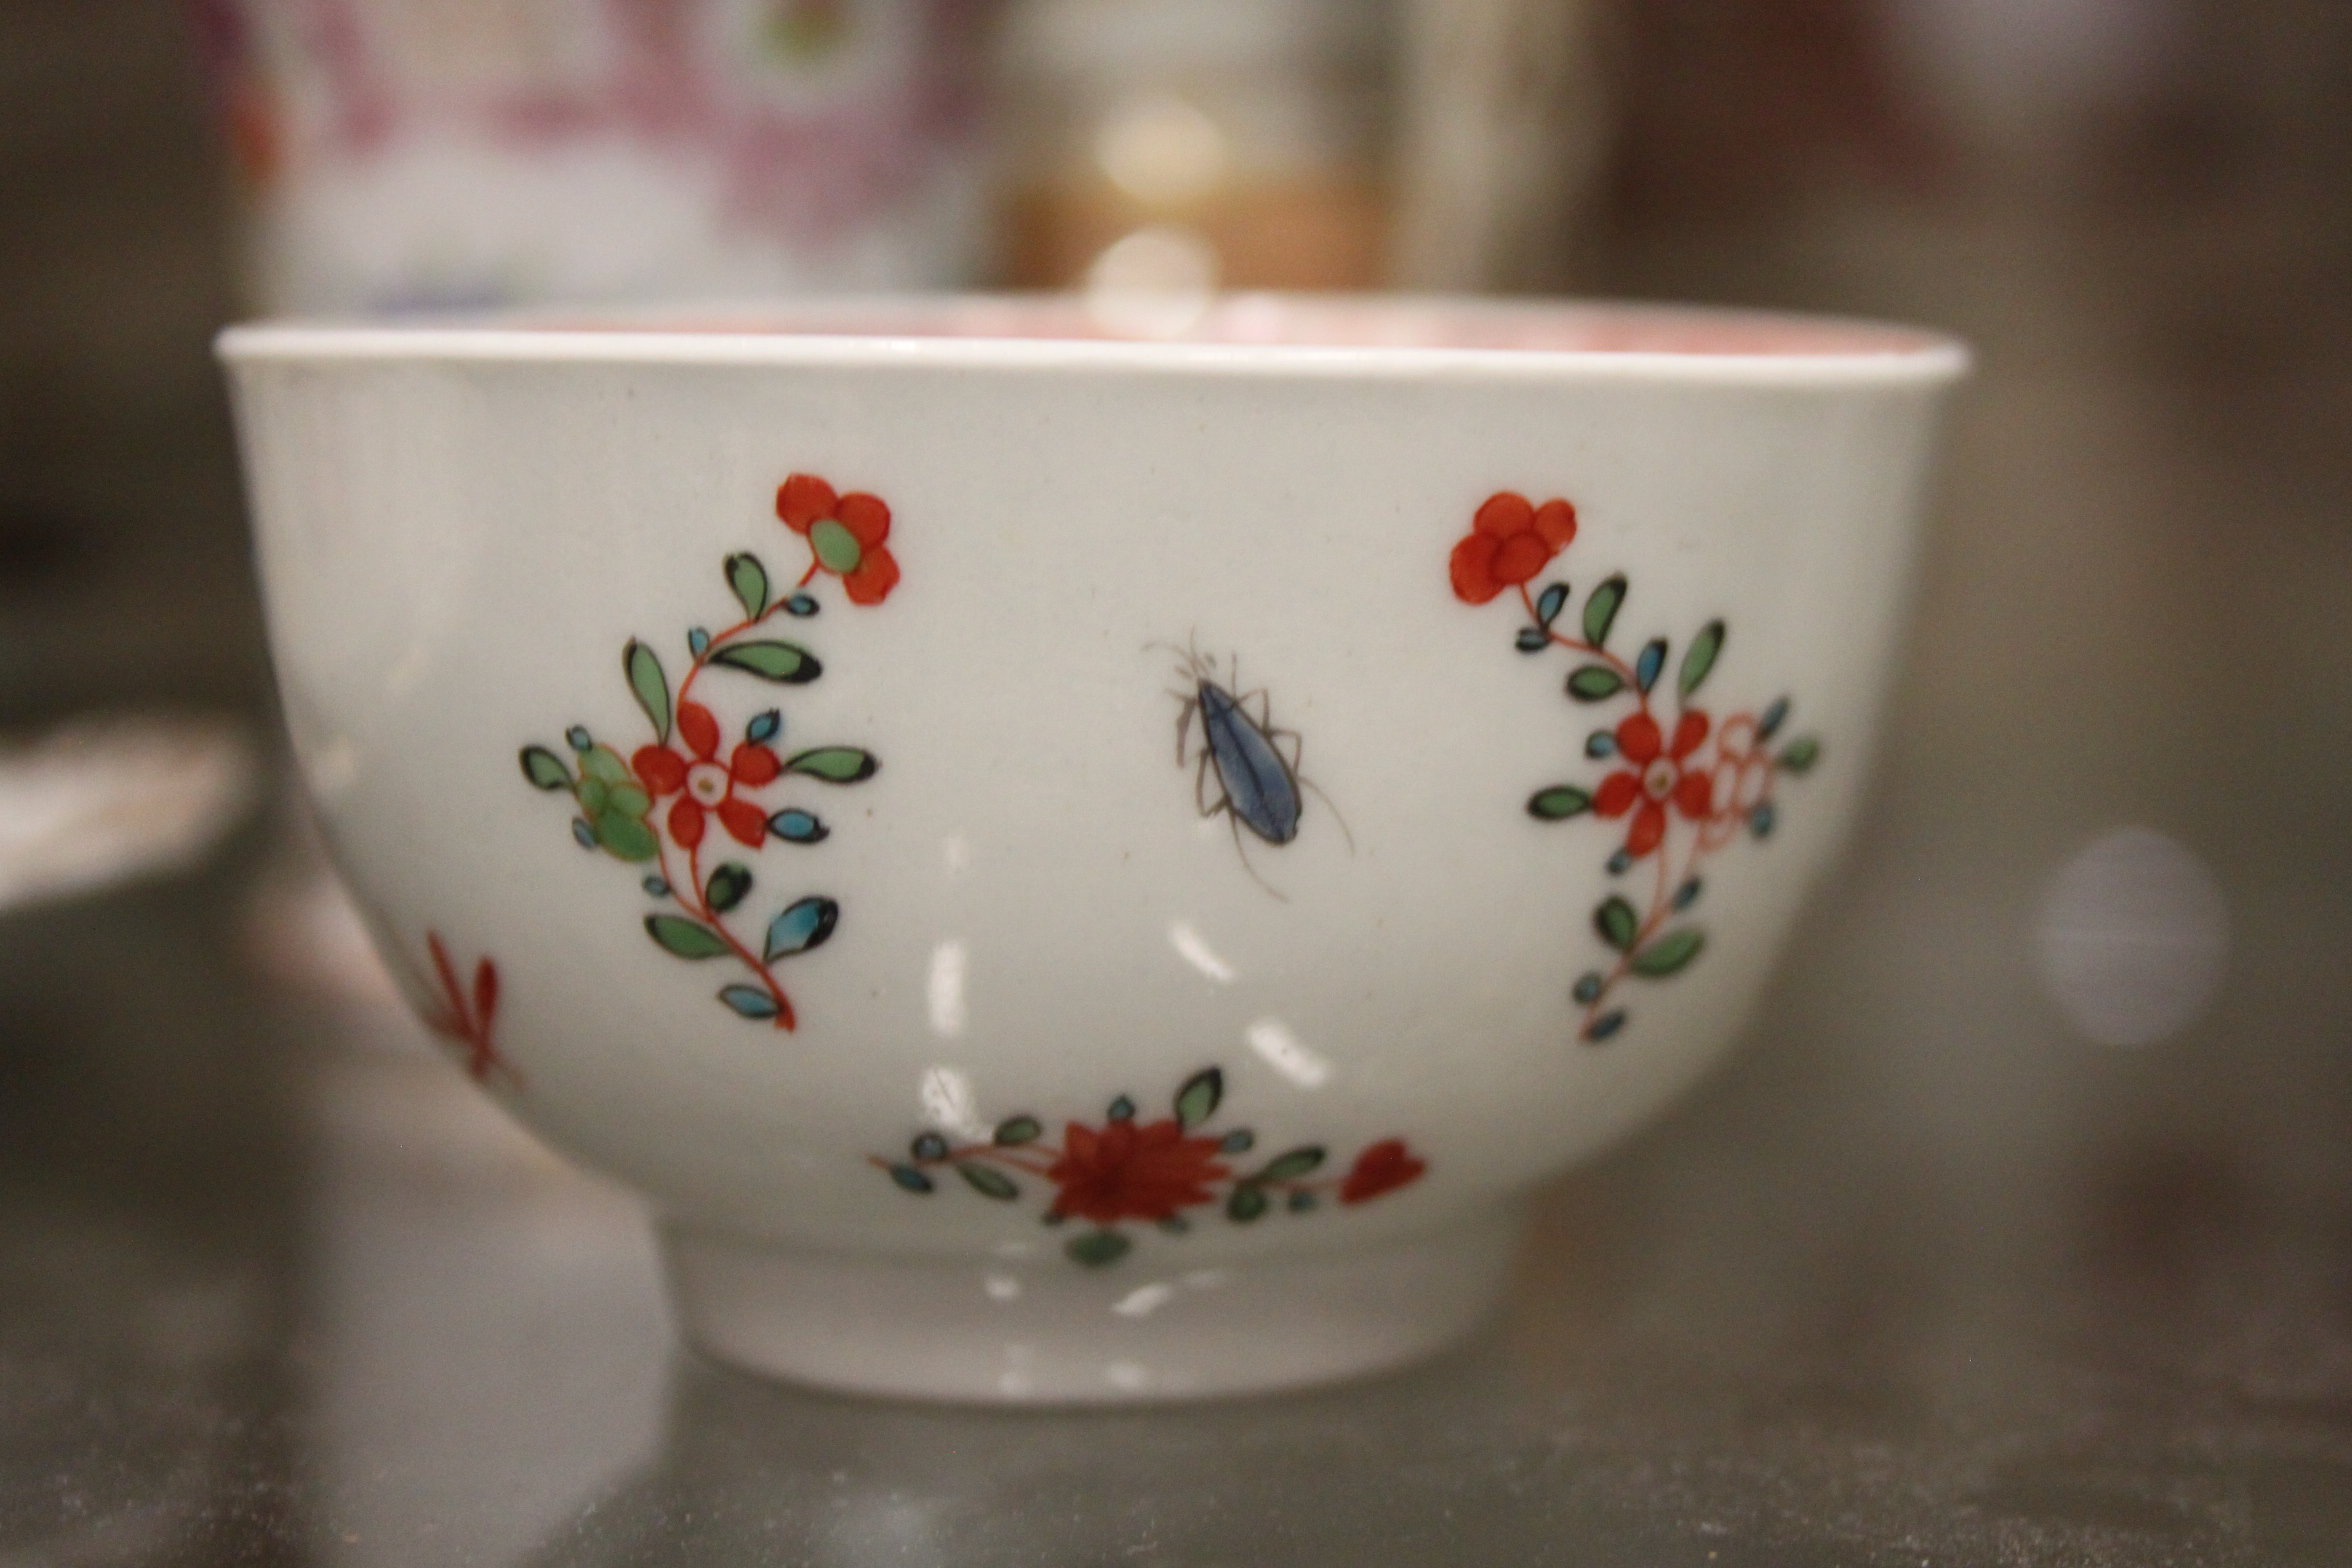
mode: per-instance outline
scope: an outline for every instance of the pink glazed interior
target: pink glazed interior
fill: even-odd
[[[1275,345],[1312,348],[1416,348],[1706,356],[1895,356],[1940,350],[1949,340],[1929,332],[1865,322],[1686,307],[1564,304],[1528,305],[1330,300],[1237,294],[1216,300],[1173,341],[1217,345]],[[1132,341],[1132,335],[1109,329],[1080,297],[945,299],[789,309],[754,308],[654,314],[532,316],[512,324],[536,330],[1067,341]]]

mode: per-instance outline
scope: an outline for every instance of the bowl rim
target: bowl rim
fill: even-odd
[[[266,320],[229,326],[217,336],[214,351],[227,363],[384,361],[566,364],[941,368],[1381,379],[1633,380],[1792,386],[1948,384],[1969,373],[1974,357],[1961,339],[1934,330],[1837,315],[1636,301],[1485,299],[1444,295],[1220,294],[1202,315],[1233,337],[1120,337],[1093,323],[1078,295],[944,294],[574,306],[372,320]],[[1558,346],[1560,341],[1613,332],[1633,340],[1695,334],[1726,340],[1810,339],[1817,347]],[[1255,336],[1285,325],[1307,325],[1316,341]],[[1342,340],[1332,324],[1341,320],[1375,328],[1367,340]]]

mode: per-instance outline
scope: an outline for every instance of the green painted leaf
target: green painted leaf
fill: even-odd
[[[935,1190],[934,1184],[926,1174],[914,1166],[902,1163],[893,1165],[888,1169],[892,1180],[904,1190],[919,1194],[929,1194]]]
[[[1272,1160],[1250,1180],[1261,1182],[1275,1182],[1295,1180],[1312,1172],[1324,1162],[1325,1150],[1318,1146],[1305,1146],[1288,1151]]]
[[[1065,1254],[1074,1261],[1087,1267],[1102,1267],[1117,1262],[1131,1250],[1132,1244],[1127,1237],[1115,1231],[1097,1230],[1072,1237],[1065,1245]]]
[[[666,744],[670,736],[672,717],[670,688],[658,656],[651,648],[632,638],[624,650],[624,670],[636,699],[651,723],[658,742]]]
[[[1589,810],[1592,799],[1588,791],[1576,786],[1558,785],[1541,790],[1531,797],[1527,806],[1529,813],[1540,820],[1555,821],[1572,817]]]
[[[1261,1188],[1250,1182],[1244,1182],[1234,1188],[1227,1202],[1226,1211],[1229,1218],[1239,1223],[1249,1223],[1261,1218],[1268,1210],[1268,1197]]]
[[[1042,1126],[1037,1118],[1025,1114],[1006,1119],[995,1128],[994,1141],[996,1145],[1004,1147],[1015,1147],[1035,1141],[1042,1135]]]
[[[606,810],[625,816],[642,820],[649,813],[652,803],[651,795],[640,785],[631,783],[612,786],[606,792]]]
[[[1819,742],[1813,737],[1804,737],[1794,741],[1783,751],[1778,759],[1778,765],[1790,773],[1801,775],[1810,770],[1818,760],[1820,752]]]
[[[712,656],[709,662],[743,670],[775,683],[804,684],[818,678],[822,671],[819,661],[804,649],[785,641],[757,640],[728,645]]]
[[[1633,908],[1623,897],[1611,896],[1595,909],[1594,926],[1604,941],[1621,952],[1630,949],[1638,933],[1639,921]]]
[[[628,762],[619,752],[609,745],[595,744],[580,754],[580,764],[583,778],[595,780],[608,786],[636,783],[635,775]]]
[[[780,1009],[773,995],[762,989],[748,985],[737,984],[723,987],[717,998],[746,1019],[767,1020],[776,1017]]]
[[[879,768],[878,758],[859,748],[835,746],[817,748],[795,754],[785,762],[785,772],[803,774],[836,784],[856,783],[872,776]]]
[[[1554,582],[1543,590],[1537,602],[1536,617],[1546,629],[1554,622],[1565,607],[1570,593],[1569,586],[1564,582]]]
[[[1613,696],[1624,688],[1625,682],[1616,670],[1607,666],[1594,664],[1580,667],[1569,676],[1566,685],[1567,694],[1581,701],[1596,702]]]
[[[595,841],[617,858],[625,862],[640,863],[657,859],[659,852],[659,842],[655,833],[642,818],[611,812],[597,817],[591,829]]]
[[[542,746],[532,745],[522,748],[520,760],[525,777],[534,787],[547,791],[570,789],[573,784],[573,776],[568,766],[552,751]]]
[[[771,923],[766,934],[763,957],[769,963],[820,946],[831,936],[838,920],[839,905],[831,898],[811,896],[800,899],[781,911]]]
[[[862,548],[855,536],[839,521],[828,518],[817,521],[811,529],[808,536],[817,557],[826,570],[845,575],[855,570],[862,562]]]
[[[1180,1127],[1188,1131],[1202,1124],[1213,1115],[1222,1097],[1222,1076],[1220,1070],[1213,1067],[1199,1072],[1186,1080],[1174,1099],[1174,1110]]]
[[[757,620],[768,607],[770,589],[768,576],[761,562],[748,552],[729,556],[724,565],[730,587],[743,607],[748,618]]]
[[[1665,934],[1645,945],[1631,960],[1630,967],[1634,973],[1649,978],[1664,978],[1677,973],[1696,958],[1704,946],[1704,933],[1696,927],[1685,927]]]
[[[1627,593],[1627,581],[1622,573],[1610,577],[1592,591],[1586,602],[1583,614],[1584,639],[1596,648],[1604,645]]]
[[[717,931],[701,922],[670,914],[656,914],[645,917],[645,927],[654,940],[673,955],[689,959],[706,959],[726,955],[732,950]]]
[[[740,904],[753,885],[752,872],[740,863],[727,862],[712,872],[705,889],[705,900],[714,912],[724,913],[733,909]]]
[[[1010,1201],[1019,1197],[1019,1189],[1013,1181],[1000,1171],[976,1161],[961,1161],[954,1167],[968,1185],[985,1197],[1001,1201]]]
[[[1707,677],[1717,661],[1726,637],[1725,623],[1719,619],[1710,622],[1701,630],[1683,656],[1678,672],[1678,689],[1684,698],[1690,697]]]

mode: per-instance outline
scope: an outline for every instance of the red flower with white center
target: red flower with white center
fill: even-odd
[[[1669,803],[1687,819],[1701,822],[1709,816],[1713,802],[1713,784],[1707,772],[1684,769],[1685,762],[1707,737],[1711,723],[1704,712],[1687,711],[1679,718],[1670,745],[1665,744],[1658,722],[1646,712],[1634,713],[1619,724],[1615,733],[1616,751],[1632,768],[1609,774],[1594,796],[1593,809],[1601,817],[1616,818],[1634,812],[1624,849],[1629,858],[1640,859],[1656,849],[1664,837]]]
[[[813,475],[793,474],[778,489],[775,511],[786,526],[809,541],[814,557],[803,584],[822,570],[841,576],[849,599],[858,606],[880,604],[900,579],[900,570],[887,545],[892,512],[880,497],[864,492],[837,494],[830,483]]]
[[[1470,604],[1484,604],[1508,588],[1522,586],[1537,576],[1577,535],[1577,516],[1572,504],[1556,497],[1537,507],[1520,494],[1505,491],[1491,496],[1476,512],[1472,531],[1455,544],[1450,560],[1451,581],[1457,597]]]
[[[1098,1132],[1074,1122],[1068,1124],[1062,1155],[1045,1173],[1060,1189],[1050,1212],[1063,1216],[1076,1216],[1107,1225],[1126,1219],[1160,1221],[1174,1217],[1179,1209],[1215,1201],[1207,1185],[1231,1173],[1218,1159],[1220,1139],[1188,1136],[1175,1119],[1140,1125],[1130,1119],[1112,1121]]]
[[[1403,1140],[1392,1138],[1371,1144],[1360,1153],[1341,1187],[1339,1196],[1342,1203],[1352,1205],[1373,1199],[1414,1182],[1425,1173],[1428,1163],[1410,1152]]]
[[[758,848],[767,836],[767,814],[758,806],[737,796],[738,788],[757,789],[781,775],[781,763],[770,747],[747,741],[736,745],[724,766],[719,763],[720,731],[713,714],[698,704],[687,702],[679,704],[674,727],[692,755],[684,756],[664,745],[647,745],[632,756],[632,768],[656,799],[678,795],[666,818],[671,838],[689,852],[700,844],[706,831],[706,812],[715,812],[728,833],[747,847]]]

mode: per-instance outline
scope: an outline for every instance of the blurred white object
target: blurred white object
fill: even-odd
[[[1379,152],[1389,0],[1020,0],[1006,26],[1000,87],[1007,148],[1011,263],[1018,283],[1058,287],[1079,283],[1112,251],[1138,233],[1188,231],[1225,286],[1292,289],[1361,288],[1374,283],[1387,219],[1379,190]]]
[[[512,303],[940,287],[972,280],[983,234],[972,37],[988,0],[202,0],[195,6],[250,199],[252,290],[271,313],[348,313]]]
[[[1564,267],[1573,218],[1603,161],[1612,116],[1599,52],[1604,0],[1404,0],[1397,169],[1398,193],[1393,229],[1390,282],[1400,287],[1431,290],[1470,290],[1555,283]]]
[[[2202,1015],[2221,979],[2229,944],[2226,900],[2209,871],[2195,855],[2163,834],[2138,827],[2108,832],[2067,862],[2050,884],[2037,933],[2037,958],[2045,989],[2079,1032],[2102,1045],[2150,1045],[2181,1032]]]
[[[191,866],[244,815],[253,800],[258,771],[253,746],[241,726],[229,720],[161,716],[82,721],[40,739],[0,749],[0,910]]]

